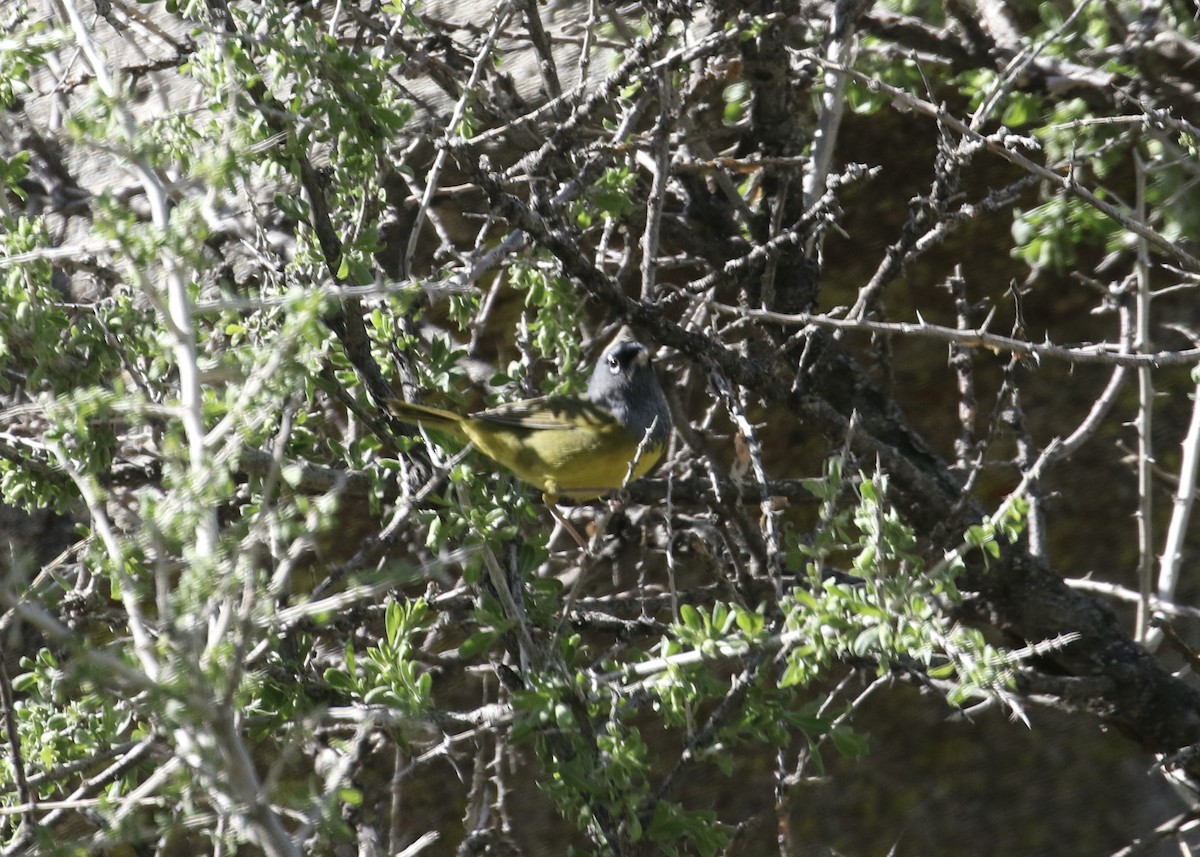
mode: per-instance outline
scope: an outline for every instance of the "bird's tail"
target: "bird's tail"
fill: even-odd
[[[447,410],[405,402],[398,399],[388,399],[387,404],[388,410],[401,421],[412,424],[419,424],[428,429],[452,435],[461,439],[467,439],[461,425],[464,417]]]

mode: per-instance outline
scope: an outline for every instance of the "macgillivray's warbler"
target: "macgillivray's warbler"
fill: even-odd
[[[598,497],[646,474],[663,456],[671,426],[670,411],[645,346],[627,339],[610,344],[592,373],[585,395],[550,396],[515,402],[466,415],[391,399],[387,406],[397,418],[474,443],[478,449],[528,483],[542,490],[547,507],[585,550],[587,544],[555,507],[559,497],[586,499]]]

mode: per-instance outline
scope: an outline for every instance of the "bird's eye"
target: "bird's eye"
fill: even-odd
[[[610,370],[614,375],[620,372],[620,361],[614,353],[607,356],[607,362]]]

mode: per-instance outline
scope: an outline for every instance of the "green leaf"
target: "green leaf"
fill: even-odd
[[[294,220],[304,222],[308,220],[310,212],[307,202],[301,198],[277,192],[274,197],[275,204],[285,215]]]
[[[831,729],[828,733],[838,752],[849,758],[857,758],[865,755],[868,749],[868,744],[866,738],[846,727],[838,727]]]
[[[497,634],[493,631],[483,631],[470,636],[459,645],[458,651],[459,657],[465,660],[473,660],[479,655],[491,647],[497,638]]]
[[[334,689],[349,693],[357,691],[357,682],[347,673],[341,670],[333,668],[325,669],[324,676],[324,680]]]
[[[695,630],[700,630],[703,624],[699,613],[692,605],[684,603],[680,606],[679,613],[681,623],[687,628]]]
[[[363,793],[354,787],[344,786],[338,789],[338,797],[341,802],[350,806],[361,806],[363,801]]]

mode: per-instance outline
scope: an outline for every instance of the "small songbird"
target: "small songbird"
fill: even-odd
[[[646,474],[662,457],[671,427],[669,408],[644,344],[621,338],[608,347],[593,372],[585,395],[550,396],[515,402],[467,415],[391,399],[387,406],[398,419],[474,443],[478,449],[528,483],[540,489],[551,512],[584,548],[585,542],[554,506],[560,497],[587,499],[598,497]]]

